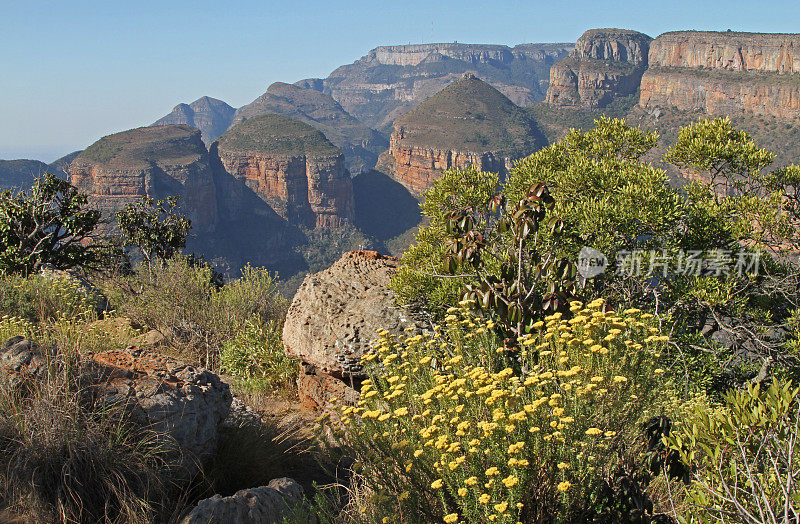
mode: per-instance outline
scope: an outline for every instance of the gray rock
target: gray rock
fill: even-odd
[[[296,523],[311,523],[317,521],[309,513],[303,499],[303,488],[291,478],[279,478],[272,481],[266,486],[242,490],[231,496],[225,497],[218,495],[200,501],[196,507],[182,520],[180,524],[260,524],[283,523],[287,518]]]

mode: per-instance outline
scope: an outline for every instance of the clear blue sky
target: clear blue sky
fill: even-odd
[[[665,31],[683,29],[736,30],[766,32],[800,32],[800,11],[796,0],[755,1],[727,0],[571,1],[377,1],[246,0],[77,1],[0,0],[0,158],[35,158],[50,161],[73,150],[84,148],[106,134],[151,123],[181,102],[190,102],[206,94],[221,99],[236,107],[249,103],[275,81],[293,82],[303,78],[327,76],[336,66],[352,62],[377,45],[454,41],[474,43],[574,42],[586,28],[617,27],[639,30],[654,37]]]

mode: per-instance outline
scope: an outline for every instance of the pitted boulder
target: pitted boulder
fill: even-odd
[[[220,428],[229,413],[232,397],[229,387],[215,373],[188,365],[176,359],[136,348],[121,350],[94,354],[90,357],[100,368],[103,378],[100,393],[106,402],[113,404],[123,404],[129,407],[131,420],[137,424],[169,437],[178,447],[172,465],[190,476],[200,465],[212,458],[217,446]]]
[[[273,479],[267,486],[242,490],[231,496],[225,497],[218,495],[200,501],[196,507],[182,520],[180,524],[248,524],[252,523],[267,524],[288,522],[309,523],[316,521],[304,507],[303,496],[303,489],[295,480],[288,478]]]
[[[410,311],[395,304],[395,294],[389,287],[390,280],[399,267],[399,259],[382,255],[374,251],[353,251],[345,254],[328,269],[307,276],[295,296],[287,314],[283,332],[284,347],[287,355],[301,360],[302,364],[298,383],[304,403],[323,407],[331,397],[357,397],[357,385],[365,377],[360,359],[378,337],[377,331],[383,329],[398,336],[408,327],[420,328]]]

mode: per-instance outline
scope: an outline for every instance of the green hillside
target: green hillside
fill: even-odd
[[[249,119],[234,126],[219,139],[219,148],[243,152],[260,152],[284,155],[328,156],[341,154],[341,151],[325,138],[324,134],[307,124],[286,116],[275,114],[266,114]]]

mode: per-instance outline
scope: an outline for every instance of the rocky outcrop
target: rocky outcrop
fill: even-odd
[[[223,134],[230,126],[233,120],[235,109],[223,101],[205,96],[189,104],[182,103],[174,107],[173,111],[151,125],[156,126],[176,124],[184,124],[200,129],[203,142],[209,144]]]
[[[147,196],[158,199],[168,196],[179,196],[182,210],[192,219],[193,228],[201,232],[212,230],[217,220],[217,201],[215,183],[206,148],[201,139],[201,132],[187,125],[168,125],[156,127],[144,127],[107,136],[90,146],[72,161],[69,168],[71,183],[83,192],[87,193],[91,204],[102,211],[107,219],[128,204]]]
[[[269,86],[266,92],[251,103],[238,109],[234,118],[234,124],[259,115],[268,114],[279,114],[299,120],[308,124],[322,132],[328,140],[343,152],[347,169],[354,175],[368,170],[375,166],[378,155],[387,149],[388,143],[386,137],[363,124],[347,112],[331,97],[318,91],[280,82],[276,82]]]
[[[242,490],[229,497],[215,496],[202,500],[181,520],[181,524],[277,524],[287,522],[307,523],[316,522],[304,508],[304,490],[297,482],[289,478],[273,479],[267,486]]]
[[[687,111],[700,111],[713,115],[727,115],[743,113],[789,119],[800,118],[800,34],[721,33],[690,31],[664,33],[651,43],[649,58],[650,67],[642,79],[640,105],[645,108],[672,107]]]
[[[433,185],[434,181],[440,177],[442,172],[451,168],[465,168],[473,165],[483,171],[506,173],[510,169],[512,163],[510,157],[503,157],[492,152],[479,153],[467,151],[455,151],[451,149],[440,149],[422,146],[406,145],[403,140],[405,130],[399,126],[391,137],[389,153],[380,160],[379,169],[384,168],[391,172],[394,178],[401,183],[413,194],[419,196]]]
[[[583,34],[568,57],[554,65],[550,71],[550,80],[546,99],[549,104],[556,106],[581,106],[593,108],[604,107],[616,99],[635,93],[648,63],[648,50],[651,38],[644,34],[635,31],[619,29],[592,29]]]
[[[160,354],[131,347],[126,349],[85,355],[80,357],[80,361],[71,363],[84,371],[85,392],[103,407],[122,407],[128,421],[155,433],[168,451],[165,455],[167,464],[177,475],[188,478],[195,474],[200,466],[212,458],[216,450],[220,429],[229,413],[232,397],[228,386],[215,374]],[[0,349],[0,386],[16,388],[24,387],[32,381],[44,381],[49,373],[60,370],[66,365],[65,356],[52,349],[44,349],[31,340],[18,336],[7,340]]]
[[[230,129],[212,148],[227,173],[246,184],[281,216],[295,224],[311,227],[340,227],[353,219],[354,211],[352,183],[344,164],[344,156],[321,133],[307,124],[281,115],[267,114],[246,120]]]
[[[298,383],[301,395],[306,405],[324,407],[333,396],[350,403],[358,399],[357,389],[364,377],[360,358],[378,336],[377,331],[383,328],[398,336],[405,328],[418,325],[409,311],[394,304],[394,294],[387,285],[399,266],[399,259],[381,255],[373,251],[356,251],[347,253],[328,269],[307,276],[297,292],[288,311],[283,331],[284,347],[287,355],[301,361],[301,371]]]
[[[176,444],[178,448],[173,455],[172,465],[178,472],[189,476],[195,472],[200,464],[207,463],[216,451],[220,428],[228,415],[232,400],[229,386],[208,370],[193,367],[175,359],[133,347],[123,350],[98,353],[90,356],[92,362],[99,367],[103,380],[98,386],[104,403],[126,406],[131,421],[168,438],[167,445]]]
[[[414,108],[420,103],[460,78],[465,72],[473,72],[483,80],[497,89],[518,105],[530,105],[544,98],[547,87],[550,66],[567,55],[572,44],[523,44],[513,47],[499,45],[448,43],[433,43],[414,45],[386,46],[376,48],[354,63],[337,68],[325,80],[311,79],[298,82],[299,86],[324,92],[340,103],[346,111],[373,128],[389,131],[394,119]]]
[[[446,169],[466,167],[472,165],[488,171],[504,173],[509,169],[513,160],[532,153],[544,145],[544,139],[532,118],[495,89],[472,75],[468,74],[396,120],[390,140],[390,149],[379,161],[378,169],[384,170],[416,196],[422,195]]]

